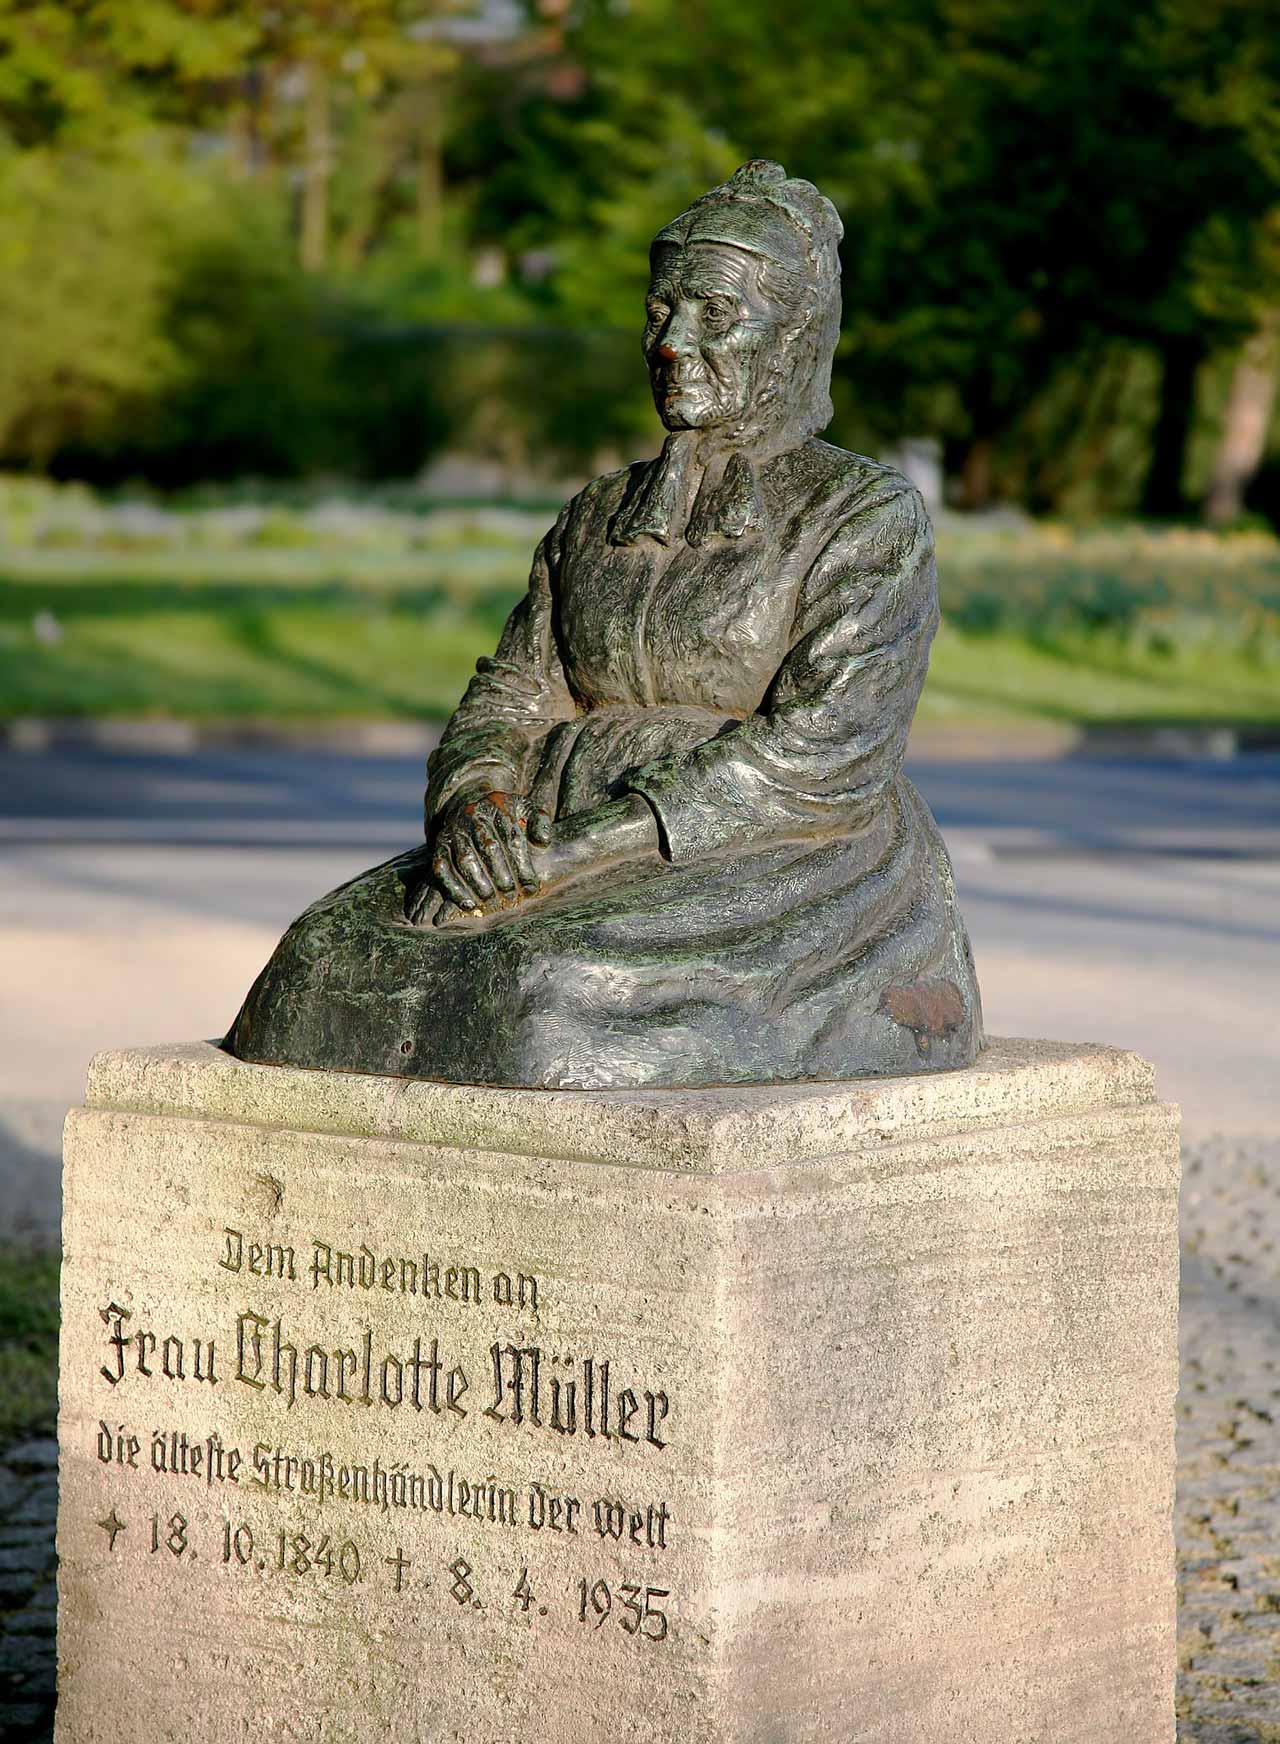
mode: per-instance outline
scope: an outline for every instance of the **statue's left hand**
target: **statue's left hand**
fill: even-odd
[[[537,890],[542,875],[534,860],[533,848],[546,846],[552,838],[553,824],[549,815],[520,796],[493,790],[482,795],[456,795],[436,821],[432,837],[430,869],[410,885],[405,904],[406,917],[414,924],[442,924],[465,913],[481,914],[489,903],[511,904],[522,890]]]
[[[483,916],[512,909],[535,894],[541,895],[584,875],[624,861],[659,857],[659,843],[655,819],[648,805],[636,795],[620,801],[608,802],[557,821],[548,841],[536,843],[533,857],[539,878],[536,891],[495,892],[494,896],[466,910],[457,905],[433,882],[427,883],[405,906],[410,919],[419,924],[449,925],[457,923],[465,924]]]

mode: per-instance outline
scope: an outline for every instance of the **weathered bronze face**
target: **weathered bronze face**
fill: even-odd
[[[656,408],[667,430],[731,428],[746,419],[767,360],[778,345],[787,312],[763,289],[761,258],[743,250],[719,243],[697,242],[682,248],[663,248],[649,288],[643,344]]]

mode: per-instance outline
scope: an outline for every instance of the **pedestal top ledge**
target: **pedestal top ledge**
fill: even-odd
[[[184,1116],[256,1126],[571,1160],[588,1160],[704,1174],[762,1170],[787,1162],[1000,1125],[1155,1102],[1154,1068],[1133,1052],[1095,1045],[1021,1039],[993,1039],[972,1067],[949,1072],[826,1083],[689,1090],[561,1091],[497,1088],[245,1064],[208,1042],[101,1052],[88,1069],[87,1106],[144,1115]]]

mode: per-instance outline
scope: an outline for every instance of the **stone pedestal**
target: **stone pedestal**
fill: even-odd
[[[207,1045],[101,1055],[66,1130],[58,1744],[244,1741],[671,1744],[1169,1744],[1174,1735],[1173,1406],[1176,1383],[1176,1121],[1139,1058],[1103,1048],[999,1042],[962,1073],[773,1090],[605,1093],[506,1092],[242,1065]]]

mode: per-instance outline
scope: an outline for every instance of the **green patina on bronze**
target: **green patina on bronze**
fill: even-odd
[[[983,1045],[979,994],[948,858],[935,822],[900,768],[938,617],[932,533],[920,496],[898,472],[822,442],[840,310],[837,212],[813,186],[757,160],[661,230],[653,245],[644,345],[656,406],[668,433],[659,457],[597,479],[567,505],[535,554],[528,591],[466,692],[429,763],[425,843],[319,900],[288,931],[246,1000],[226,1046],[244,1060],[493,1084],[590,1088],[838,1079],[966,1066]]]

